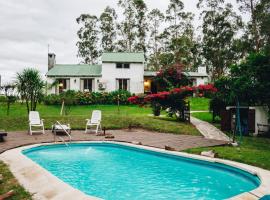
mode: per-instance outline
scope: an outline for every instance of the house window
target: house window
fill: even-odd
[[[58,79],[58,87],[55,89],[58,89],[57,93],[61,93],[69,89],[69,79]]]
[[[128,63],[116,63],[116,68],[121,69],[123,68],[128,69],[130,68],[130,64]]]
[[[124,64],[124,68],[129,69],[130,68],[130,64],[128,63],[124,63],[123,66]]]
[[[85,92],[91,92],[92,90],[93,79],[81,79],[81,90]]]
[[[116,89],[119,90],[124,90],[129,91],[130,81],[129,79],[116,79]]]

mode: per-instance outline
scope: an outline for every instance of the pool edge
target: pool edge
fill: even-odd
[[[1,160],[8,164],[11,171],[17,179],[22,186],[31,193],[34,194],[32,198],[36,199],[73,199],[76,197],[76,199],[95,200],[100,198],[87,195],[81,191],[74,188],[68,184],[64,182],[30,159],[22,153],[22,151],[31,148],[39,146],[52,145],[56,143],[40,143],[42,144],[37,144],[20,147],[6,151],[0,155],[0,160]],[[153,151],[162,153],[200,160],[224,164],[230,166],[246,171],[250,173],[258,176],[261,182],[260,186],[249,192],[242,193],[234,197],[230,198],[231,200],[258,199],[263,196],[269,194],[270,188],[270,171],[265,170],[260,168],[245,164],[227,160],[215,158],[210,158],[198,155],[186,153],[182,152],[170,151],[163,149],[152,147],[123,142],[107,141],[79,141],[74,143],[107,143],[116,144],[133,147],[141,149]],[[49,181],[50,185],[47,185]]]

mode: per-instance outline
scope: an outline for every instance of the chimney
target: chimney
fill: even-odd
[[[198,69],[198,73],[206,74],[207,73],[206,68],[205,66],[199,66]]]
[[[56,63],[56,55],[53,53],[48,53],[48,71],[52,68],[53,68]]]

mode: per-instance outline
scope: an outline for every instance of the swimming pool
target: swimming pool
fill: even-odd
[[[22,153],[37,163],[63,181],[89,195],[98,197],[109,200],[122,199],[199,199],[224,199],[229,198],[244,192],[252,190],[258,187],[260,183],[258,177],[239,169],[218,163],[213,163],[177,156],[136,148],[118,144],[102,143],[75,143],[68,146],[62,145],[47,145],[24,150]]]

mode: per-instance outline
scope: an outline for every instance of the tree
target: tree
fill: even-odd
[[[174,63],[180,63],[185,65],[185,67],[191,64],[192,60],[192,56],[191,49],[193,45],[193,41],[188,37],[184,35],[183,36],[176,38],[172,39],[172,40],[169,46],[169,51],[170,49],[173,53],[174,51]]]
[[[114,9],[108,6],[107,6],[104,11],[100,16],[99,21],[100,19],[100,28],[102,37],[101,40],[101,44],[104,52],[111,52],[115,51],[116,47],[116,25],[117,15]]]
[[[182,75],[182,73],[183,65],[176,64],[171,66],[170,66],[160,70],[159,71],[154,79],[154,82],[160,86],[163,90],[167,91],[177,87],[183,86],[187,86],[190,83],[187,77]]]
[[[150,66],[154,66],[154,70],[159,70],[160,68],[159,56],[161,52],[161,47],[160,42],[161,44],[160,29],[159,31],[161,23],[163,22],[165,17],[163,13],[159,10],[158,9],[154,9],[147,15],[149,22],[150,38],[148,44],[148,46],[150,50],[150,56],[149,60]]]
[[[5,95],[5,101],[7,105],[7,115],[9,115],[10,107],[10,105],[16,101],[16,96],[14,95],[15,91],[15,85],[13,84],[7,84],[2,86],[1,85],[0,90],[3,90]]]
[[[169,25],[168,30],[170,30],[170,32],[173,38],[178,38],[180,30],[181,22],[183,15],[184,4],[183,3],[181,0],[170,0],[170,2],[166,11],[167,16],[166,17],[166,22],[167,20],[170,24],[170,27]]]
[[[146,50],[147,52],[146,45],[146,34],[148,30],[148,26],[146,21],[146,17],[147,7],[144,1],[145,0],[134,0],[135,15],[136,23],[136,32],[137,42],[135,46],[135,50],[144,52],[145,60],[146,58]]]
[[[200,13],[203,18],[202,30],[203,34],[202,43],[202,54],[205,59],[205,63],[211,73],[213,81],[217,79],[224,75],[228,71],[228,67],[240,59],[236,56],[238,55],[232,47],[235,39],[239,29],[242,25],[241,18],[234,12],[231,4],[223,4],[223,0],[200,0],[198,6],[200,9],[203,8],[205,9]]]
[[[194,32],[192,23],[194,16],[192,13],[188,12],[184,12],[184,5],[182,1],[178,0],[170,0],[170,2],[168,8],[166,12],[166,21],[169,22],[169,26],[165,31],[163,35],[164,39],[167,39],[166,46],[167,50],[173,52],[174,56],[174,62],[177,63],[182,63],[182,65],[185,60],[185,64],[187,64],[186,61],[190,61],[191,59],[189,58],[191,54],[191,50]]]
[[[258,52],[260,49],[262,44],[260,35],[259,31],[258,22],[258,13],[256,10],[257,5],[259,4],[260,0],[238,0],[236,1],[240,4],[239,9],[241,12],[245,13],[249,13],[251,16],[251,21],[248,27],[248,34],[251,33],[252,38],[250,41],[255,51]]]
[[[228,77],[223,77],[216,81],[215,82],[215,86],[218,90],[214,97],[216,101],[223,102],[224,105],[236,105],[237,100],[241,105],[252,106],[261,105],[259,106],[266,105],[270,110],[270,93],[268,92],[270,85],[270,79],[269,81],[270,73],[270,56],[262,53],[252,54],[243,62],[239,64],[236,64],[231,67],[230,74]]]
[[[263,48],[270,56],[270,25],[269,27],[270,21],[270,1],[268,0],[261,0],[261,2],[257,5],[256,10],[258,14],[258,24],[259,24],[261,39]]]
[[[122,51],[126,51],[130,52],[134,51],[135,47],[136,32],[136,27],[135,10],[133,0],[119,0],[118,3],[118,4],[124,11],[123,10],[124,19],[120,24],[119,22],[118,27],[120,38],[120,39],[118,42],[119,50]]]
[[[81,27],[77,33],[79,40],[77,43],[78,49],[78,56],[83,58],[85,64],[96,64],[99,53],[97,46],[98,46],[98,32],[99,34],[97,22],[98,24],[98,19],[96,16],[87,14],[82,14],[81,16],[76,19],[77,23],[82,25]]]
[[[41,76],[38,70],[30,68],[26,68],[28,69],[24,69],[22,73],[17,73],[16,81],[16,85],[18,92],[20,95],[22,100],[25,100],[27,108],[28,114],[29,112],[30,111],[35,111],[37,106],[37,102],[40,101],[43,95],[43,87],[45,87],[45,84],[41,77]]]

